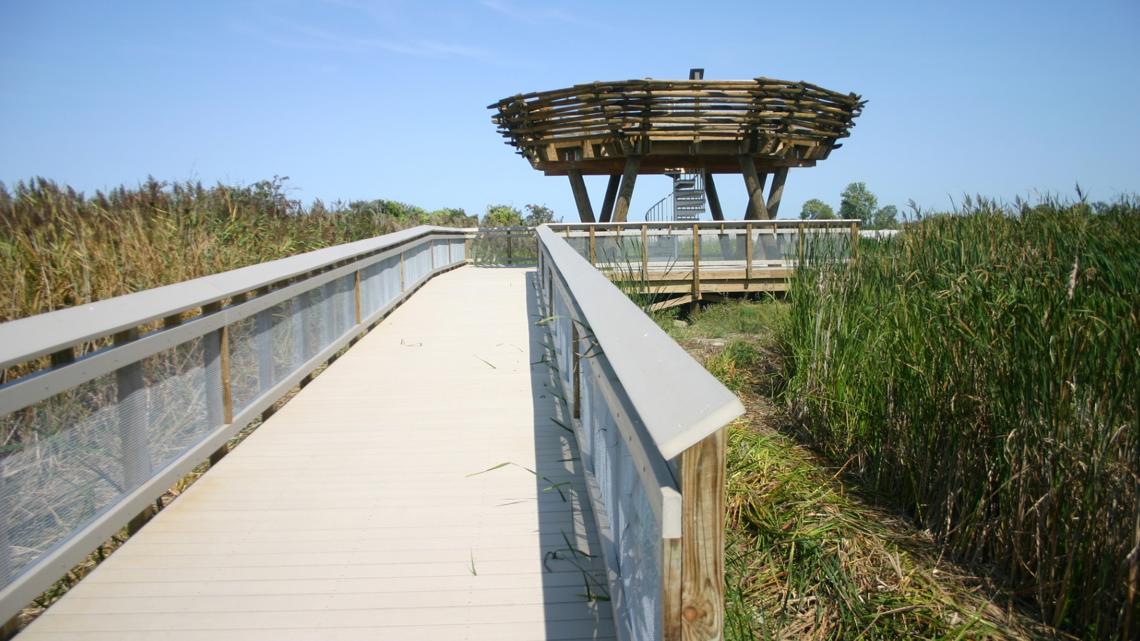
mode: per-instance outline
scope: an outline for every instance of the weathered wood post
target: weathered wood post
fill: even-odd
[[[724,542],[726,429],[721,429],[683,452],[681,458],[682,518],[681,619],[682,639],[686,641],[707,641],[723,639],[724,612]]]

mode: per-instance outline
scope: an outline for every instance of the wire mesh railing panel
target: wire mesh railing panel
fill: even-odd
[[[392,256],[371,265],[362,271],[361,282],[362,315],[367,316],[374,314],[395,300],[400,295],[400,273],[399,256]]]
[[[438,267],[442,267],[447,265],[450,263],[448,241],[444,240],[432,241],[433,264]]]
[[[204,438],[222,424],[221,415],[210,407],[212,400],[220,398],[219,357],[206,348],[207,339],[197,338],[143,360],[141,365],[147,399],[144,425],[147,451],[133,454],[147,462],[147,479],[152,470],[162,469]]]
[[[1,418],[0,423],[6,445],[0,452],[0,556],[0,585],[11,582],[36,560],[65,540],[70,533],[83,527],[128,491],[125,476],[116,375],[112,372]]]
[[[700,239],[700,264],[744,262],[746,253],[744,230],[702,230],[699,235]]]
[[[451,248],[451,257],[453,262],[461,262],[466,260],[466,243],[462,240],[450,240]]]
[[[598,512],[607,525],[601,544],[607,565],[617,576],[616,593],[611,595],[629,639],[661,639],[661,605],[662,585],[661,564],[662,532],[643,485],[636,471],[634,462],[603,394],[595,383],[600,369],[594,358],[584,358],[579,361],[581,383],[580,420],[583,442],[580,451],[584,467],[594,475],[598,486],[598,495],[603,503]]]

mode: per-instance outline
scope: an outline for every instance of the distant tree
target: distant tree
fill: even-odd
[[[524,224],[523,217],[520,211],[512,206],[500,204],[501,205],[488,205],[487,210],[482,220],[481,225],[485,227],[521,226]]]
[[[453,227],[473,227],[478,225],[478,220],[476,216],[469,216],[463,208],[442,208],[432,212],[429,216],[429,223],[433,225]]]
[[[842,219],[858,219],[864,227],[869,223],[877,209],[877,197],[869,191],[864,182],[851,182],[844,190],[841,197],[841,202],[839,214]]]
[[[524,220],[525,225],[532,227],[554,222],[554,211],[545,205],[531,204],[527,204],[525,207],[528,212]]]
[[[833,219],[837,218],[831,206],[818,199],[810,199],[803,204],[800,214],[800,219],[810,219],[814,220]]]
[[[899,225],[897,208],[893,205],[888,205],[881,208],[877,209],[873,215],[868,228],[873,229],[897,229]]]

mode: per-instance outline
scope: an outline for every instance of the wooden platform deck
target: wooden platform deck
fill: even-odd
[[[613,639],[610,602],[586,599],[587,590],[604,594],[605,581],[594,526],[572,436],[550,417],[557,403],[543,358],[531,269],[465,267],[435,278],[353,347],[18,637],[21,641],[81,639],[250,640],[387,639],[412,640]]]

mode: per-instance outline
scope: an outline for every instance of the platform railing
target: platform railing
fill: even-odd
[[[685,222],[661,221],[611,223],[563,223],[550,225],[551,229],[566,240],[578,253],[595,265],[605,267],[627,262],[647,269],[665,263],[690,266],[696,264],[706,268],[722,266],[743,267],[750,275],[753,269],[794,266],[798,255],[812,239],[832,238],[856,251],[859,237],[859,221],[846,219],[832,220],[806,220],[775,219],[763,221],[744,220]]]
[[[0,387],[0,594],[0,623],[5,622],[116,532],[134,521],[185,474],[223,449],[227,441],[381,319],[431,277],[466,262],[473,231],[424,226],[85,305],[0,324],[0,370],[18,376]]]
[[[611,600],[619,634],[624,640],[679,640],[722,639],[724,615],[724,532],[725,426],[744,412],[740,401],[679,346],[551,226],[538,227],[539,261],[537,281],[550,339],[548,357],[558,377],[573,423],[607,568]]]

